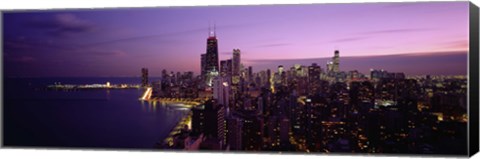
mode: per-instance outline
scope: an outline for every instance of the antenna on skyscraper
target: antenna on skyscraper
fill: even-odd
[[[209,20],[208,25],[208,36],[212,35],[211,34],[211,24]]]
[[[216,23],[214,21],[214,29],[213,34],[214,32],[214,37],[216,37]]]

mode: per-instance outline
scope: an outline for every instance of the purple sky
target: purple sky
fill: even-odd
[[[356,69],[364,73],[370,68],[387,68],[393,71],[401,71],[410,74],[466,74],[468,45],[468,2],[424,2],[420,3],[390,3],[287,5],[237,6],[138,8],[134,9],[98,9],[16,12],[3,13],[3,37],[5,76],[45,77],[52,76],[139,76],[141,67],[149,67],[151,76],[159,76],[163,68],[172,71],[193,71],[198,75],[200,64],[200,54],[205,52],[209,24],[216,23],[217,35],[219,42],[220,59],[230,58],[233,48],[239,48],[242,52],[242,62],[247,66],[253,66],[254,70],[273,68],[280,64],[289,67],[295,63],[308,65],[315,61],[325,68],[325,57],[332,57],[334,49],[340,49],[342,71]],[[423,61],[416,58],[421,56]]]

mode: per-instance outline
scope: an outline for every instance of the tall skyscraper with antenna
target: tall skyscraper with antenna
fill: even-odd
[[[216,36],[216,27],[214,23],[213,31],[209,26],[209,35],[207,39],[207,46],[205,56],[205,65],[204,70],[206,74],[206,77],[205,82],[206,82],[207,86],[212,86],[212,81],[214,77],[218,75],[219,67],[218,47],[218,42]]]

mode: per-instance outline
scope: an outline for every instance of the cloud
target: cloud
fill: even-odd
[[[72,44],[65,44],[53,42],[49,40],[34,39],[30,38],[21,39],[17,39],[9,37],[4,37],[4,44],[5,42],[4,49],[7,50],[14,51],[22,50],[35,52],[41,50],[47,49],[48,50],[73,50],[81,48],[80,46]]]
[[[354,41],[358,41],[366,39],[368,39],[368,37],[352,37],[350,38],[343,38],[330,41],[330,42],[335,43],[350,42]]]
[[[430,28],[404,28],[402,29],[390,29],[378,30],[365,32],[359,33],[364,35],[367,34],[383,34],[400,33],[416,32],[431,31],[436,29]]]
[[[67,36],[74,34],[89,32],[94,30],[95,26],[90,22],[79,18],[73,14],[58,14],[56,15],[55,15],[51,18],[44,20],[33,20],[25,24],[27,27],[46,30],[47,33],[52,35],[54,36],[58,36],[62,37]]]
[[[95,46],[109,44],[124,42],[134,41],[141,40],[156,38],[160,38],[173,36],[184,35],[202,31],[206,31],[203,29],[195,29],[193,30],[189,30],[178,32],[167,33],[161,34],[148,35],[136,36],[122,38],[105,41],[98,42],[87,44],[85,45],[88,46]]]
[[[91,55],[103,57],[109,57],[107,56],[114,57],[118,57],[125,56],[126,54],[125,52],[117,50],[113,50],[115,51],[95,51],[91,52]]]
[[[278,47],[292,45],[291,43],[274,43],[270,44],[267,44],[254,46],[257,48],[265,48],[274,47]]]
[[[142,35],[136,36],[126,37],[115,39],[104,41],[96,42],[87,44],[84,46],[94,46],[111,44],[116,43],[126,42],[143,40],[148,39],[161,38],[165,38],[165,40],[167,40],[171,41],[171,39],[167,39],[167,37],[170,37],[184,35],[190,35],[188,34],[203,32],[208,33],[208,27],[204,27],[206,28],[202,28],[187,30],[176,32],[165,33],[157,34]],[[239,24],[235,25],[224,25],[216,26],[217,30],[222,29],[226,29],[246,26],[246,24]]]
[[[388,3],[383,7],[388,8],[396,8],[411,7],[418,6],[422,5],[422,3],[416,2],[395,2],[397,3],[393,2],[395,3]]]
[[[439,44],[441,45],[445,48],[462,48],[467,49],[469,48],[469,44],[468,40],[455,40],[457,41],[452,41],[446,42]]]

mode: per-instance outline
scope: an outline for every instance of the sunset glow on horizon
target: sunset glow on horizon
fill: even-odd
[[[408,64],[411,70],[394,70],[414,74],[424,74],[438,70],[446,70],[435,74],[466,74],[468,46],[468,2],[418,2],[414,3],[373,3],[339,4],[283,5],[180,7],[97,9],[42,11],[12,11],[3,13],[3,36],[5,76],[9,77],[94,76],[138,76],[142,67],[150,68],[153,76],[160,75],[161,70],[178,71],[193,71],[198,75],[200,68],[200,55],[205,53],[209,26],[216,25],[220,60],[231,58],[233,49],[241,49],[242,63],[253,67],[255,71],[267,68],[274,68],[280,63],[264,61],[280,61],[291,60],[308,66],[313,61],[324,67],[324,61],[314,59],[330,58],[335,50],[340,50],[340,57],[376,57],[383,59],[389,56],[402,56],[396,61],[403,65],[412,61],[410,55],[433,58],[428,63]],[[342,69],[359,68],[363,73],[369,67],[354,61],[343,65]],[[383,67],[396,62],[389,62],[384,64],[377,64],[370,67]],[[423,67],[422,71],[414,71],[419,67]],[[450,67],[448,71],[441,67]]]

